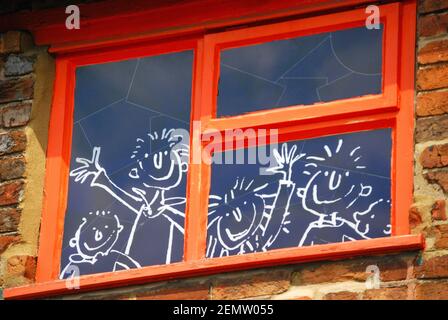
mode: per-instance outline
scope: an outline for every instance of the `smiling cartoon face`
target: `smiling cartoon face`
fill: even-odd
[[[124,229],[120,223],[116,215],[111,216],[110,212],[96,211],[95,213],[90,212],[88,216],[82,219],[82,223],[81,224],[76,232],[75,237],[70,240],[70,246],[76,247],[79,254],[86,258],[90,258],[94,257],[99,253],[106,254],[110,251],[117,240],[120,232]]]
[[[308,182],[305,188],[299,189],[297,195],[302,199],[302,203],[305,209],[318,216],[330,214],[332,212],[326,212],[326,208],[330,205],[335,204],[350,196],[356,188],[350,181],[350,172],[338,169],[321,168],[315,172]]]
[[[229,204],[225,204],[219,209],[221,212],[220,214],[222,218],[218,220],[217,229],[218,236],[226,247],[231,250],[236,248],[250,236],[252,232],[258,225],[263,214],[265,206],[264,201],[259,195],[252,194],[243,198],[233,200]]]
[[[136,187],[141,189],[150,188],[162,190],[168,190],[178,186],[188,168],[188,145],[182,143],[182,138],[178,139],[172,135],[172,130],[167,131],[163,130],[161,134],[153,133],[149,135],[149,144],[143,144],[147,141],[138,138],[139,145],[131,158],[136,156],[137,154],[141,154],[135,165],[129,172],[129,177],[133,179],[141,185]]]
[[[336,214],[329,208],[337,208],[341,209],[347,202],[348,206],[344,210],[349,209],[357,198],[368,196],[369,188],[363,186],[362,183],[356,182],[353,175],[361,170],[367,168],[359,161],[363,158],[359,154],[360,146],[353,148],[344,145],[343,139],[338,139],[333,146],[325,145],[320,155],[316,156],[309,156],[305,159],[308,161],[303,171],[306,180],[308,181],[306,186],[297,190],[297,196],[302,199],[302,204],[305,210],[317,216],[322,217]]]
[[[245,184],[243,179],[240,181],[237,179],[235,184],[229,192],[222,196],[213,196],[209,205],[209,233],[218,239],[221,245],[228,250],[234,250],[240,246],[253,235],[253,233],[259,226],[265,210],[265,202],[262,196],[258,193],[264,186],[257,188],[249,189],[254,181]]]

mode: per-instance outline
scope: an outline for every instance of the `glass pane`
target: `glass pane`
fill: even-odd
[[[221,51],[221,60],[217,116],[231,116],[261,110],[294,105],[306,105],[372,94],[380,94],[382,89],[382,40],[383,28],[370,30],[364,27],[350,29],[283,40],[225,50]]]
[[[143,266],[171,263],[181,261],[183,257],[186,175],[188,167],[190,109],[193,51],[182,52],[77,68],[76,76],[75,104],[68,200],[65,220],[63,246],[61,261],[61,278],[66,278],[74,273],[87,274],[127,269]]]
[[[244,158],[247,162],[256,153],[257,162],[253,164],[224,164],[225,157],[235,157],[236,152],[215,153],[213,157],[211,190],[209,200],[207,249],[207,257],[217,257],[264,251],[280,248],[305,246],[391,236],[390,217],[391,199],[390,190],[391,129],[383,129],[288,142],[270,146],[264,150],[245,149]],[[271,161],[262,161],[260,155],[266,155]],[[263,166],[268,170],[260,170]]]

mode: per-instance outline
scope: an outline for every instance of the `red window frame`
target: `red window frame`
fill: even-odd
[[[237,116],[216,118],[216,102],[219,68],[219,50],[227,48],[359,26],[365,23],[366,15],[364,8],[325,15],[267,24],[218,33],[206,34],[202,33],[145,43],[141,42],[118,47],[100,48],[59,55],[56,60],[56,73],[49,132],[44,200],[41,226],[36,283],[27,286],[5,289],[4,298],[29,298],[74,292],[66,287],[66,281],[58,279],[67,195],[74,100],[75,68],[80,66],[193,49],[194,54],[191,121],[201,121],[201,128],[196,133],[191,125],[191,147],[202,150],[205,145],[201,141],[201,135],[209,128],[221,130],[241,128],[278,127],[280,141],[309,138],[325,135],[391,127],[393,134],[392,167],[392,221],[393,233],[391,237],[303,247],[279,249],[265,252],[209,259],[205,259],[208,196],[196,197],[208,194],[210,187],[210,163],[190,164],[187,181],[187,207],[185,227],[184,261],[167,265],[148,266],[138,269],[80,276],[79,291],[94,290],[111,287],[252,268],[273,265],[349,257],[353,256],[424,248],[424,241],[421,235],[410,235],[408,213],[412,200],[413,170],[413,136],[414,54],[415,35],[405,29],[415,30],[416,6],[414,0],[380,6],[381,21],[385,26],[383,45],[383,92],[379,94],[316,104],[311,106],[295,106],[259,111]]]

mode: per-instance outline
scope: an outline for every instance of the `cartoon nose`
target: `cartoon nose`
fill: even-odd
[[[341,180],[341,174],[339,174],[335,171],[332,171],[330,178],[329,185],[330,190],[335,190],[340,186]]]
[[[232,214],[233,214],[236,220],[236,221],[240,222],[242,219],[242,214],[239,208],[232,210]]]
[[[103,235],[101,231],[97,230],[95,232],[95,239],[96,241],[100,241],[103,237]]]

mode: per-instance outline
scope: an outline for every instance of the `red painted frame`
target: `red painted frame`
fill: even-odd
[[[268,125],[279,125],[281,140],[305,138],[331,134],[387,127],[393,128],[392,185],[392,195],[393,203],[392,216],[393,233],[392,237],[307,247],[278,249],[267,252],[219,258],[205,259],[207,214],[207,197],[196,198],[198,194],[208,194],[210,181],[210,166],[204,163],[191,165],[188,176],[184,262],[167,265],[152,266],[111,273],[87,275],[80,277],[80,291],[90,290],[162,280],[279,264],[339,258],[404,250],[415,250],[424,247],[423,236],[409,234],[408,212],[412,199],[413,171],[413,128],[414,52],[415,35],[411,32],[404,32],[404,26],[415,31],[416,5],[414,0],[381,6],[381,20],[387,25],[384,40],[383,71],[384,85],[382,94],[338,101],[306,107],[290,107],[251,113],[243,116],[215,119],[215,114],[218,61],[219,49],[264,41],[338,29],[356,25],[365,19],[364,9],[353,10],[334,14],[207,35],[202,34],[154,43],[130,44],[124,47],[104,48],[75,53],[61,54],[56,61],[56,75],[47,154],[47,170],[36,283],[28,286],[5,289],[4,298],[29,298],[74,292],[66,288],[65,281],[57,280],[61,250],[63,226],[66,203],[71,140],[75,71],[76,66],[114,61],[188,49],[195,49],[192,101],[192,120],[201,120],[203,124],[201,131],[191,132],[191,148],[203,148],[200,137],[207,128],[217,128],[221,130],[245,127],[262,127]],[[326,112],[326,117],[320,116],[323,107]]]

